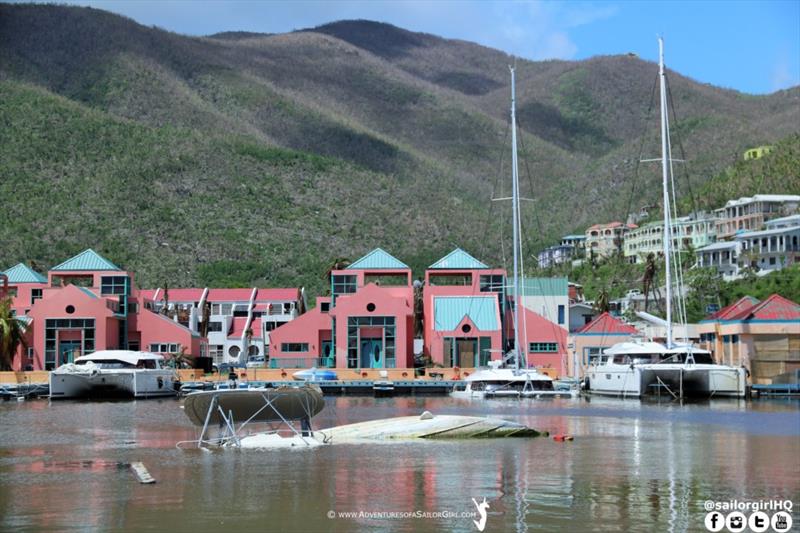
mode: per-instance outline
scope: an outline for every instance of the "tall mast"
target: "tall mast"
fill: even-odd
[[[671,241],[671,217],[668,184],[669,159],[668,140],[668,127],[666,87],[664,63],[664,52],[663,39],[659,36],[659,69],[661,124],[662,150],[663,205],[664,215],[664,226],[662,238],[663,244],[663,251],[666,268],[666,341],[667,348],[672,348],[673,343],[672,328],[672,288],[670,255]]]
[[[514,279],[513,292],[514,305],[513,314],[515,368],[518,372],[521,366],[519,345],[520,341],[519,332],[519,241],[520,237],[518,232],[519,216],[518,177],[517,146],[516,130],[515,107],[515,68],[510,66],[511,78],[511,117],[512,139],[512,204],[513,244],[513,275]]]

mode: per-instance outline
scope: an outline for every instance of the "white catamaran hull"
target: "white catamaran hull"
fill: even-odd
[[[50,398],[55,399],[77,398],[94,396],[111,397],[126,397],[139,398],[163,396],[172,396],[176,394],[174,373],[170,370],[154,370],[139,369],[133,370],[102,371],[93,373],[67,373],[61,374],[54,372],[50,374]]]
[[[596,394],[630,397],[639,397],[659,394],[700,397],[744,397],[746,393],[746,374],[744,368],[721,368],[717,365],[663,365],[620,366],[623,368],[596,368],[587,373],[589,392]]]

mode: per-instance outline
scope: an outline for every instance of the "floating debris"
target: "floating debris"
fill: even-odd
[[[156,481],[150,474],[142,462],[134,462],[130,464],[130,466],[134,473],[142,484],[152,484],[156,482]]]
[[[383,419],[352,424],[321,430],[328,442],[335,443],[364,440],[448,439],[535,437],[546,434],[518,423],[496,418],[449,415],[434,415],[426,411],[420,416],[412,416]]]

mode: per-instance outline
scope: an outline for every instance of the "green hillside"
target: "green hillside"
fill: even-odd
[[[458,245],[490,263],[502,264],[510,232],[504,206],[489,200],[508,193],[510,150],[508,139],[509,58],[497,50],[366,21],[345,21],[282,35],[229,32],[206,37],[183,37],[96,9],[40,5],[0,4],[0,211],[7,220],[0,222],[0,267],[31,259],[42,270],[89,246],[138,273],[140,285],[233,284],[305,285],[312,294],[325,290],[323,276],[332,257],[356,257],[379,245],[420,270]],[[656,66],[624,55],[579,61],[517,62],[521,172],[527,224],[526,241],[531,250],[590,224],[624,217],[643,138],[652,139],[657,127],[649,107]],[[670,73],[679,132],[697,188],[738,159],[747,147],[775,142],[799,130],[800,89],[755,97],[713,87]],[[650,204],[658,195],[658,169],[642,168],[639,176],[637,201]]]

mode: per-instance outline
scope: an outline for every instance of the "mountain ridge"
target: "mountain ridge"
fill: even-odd
[[[36,245],[30,248],[7,225],[0,235],[10,245],[0,252],[0,264],[32,259],[43,265],[71,253],[66,250],[93,241],[137,268],[144,283],[185,285],[224,279],[237,283],[303,284],[322,291],[326,258],[358,255],[380,245],[420,269],[460,245],[489,262],[502,263],[501,229],[509,225],[488,200],[508,169],[508,62],[505,53],[479,45],[362,21],[345,21],[283,34],[222,33],[201,37],[181,36],[94,8],[0,4],[0,118],[15,128],[0,134],[12,146],[15,137],[30,138],[36,151],[7,152],[2,169],[17,203],[33,203],[27,186],[44,191],[57,173],[83,188],[83,177],[106,171],[106,187],[123,178],[148,188],[152,183],[148,172],[103,162],[109,158],[125,159],[124,136],[112,146],[87,141],[83,147],[70,144],[68,131],[46,131],[46,115],[28,124],[22,119],[35,101],[59,117],[69,102],[80,105],[73,127],[78,129],[135,127],[143,139],[168,139],[167,148],[143,159],[158,168],[162,199],[140,207],[145,227],[123,227],[111,216],[103,190],[92,191],[83,209],[110,229],[105,233],[73,226],[73,236],[51,229],[58,218],[17,213],[28,226],[13,226]],[[654,114],[647,114],[655,65],[629,56],[601,56],[581,61],[517,62],[522,192],[538,201],[524,209],[532,222],[526,236],[531,250],[592,223],[623,217],[642,139],[655,139]],[[800,120],[800,87],[760,97],[707,86],[670,71],[672,92],[679,116],[673,127],[691,153],[687,155],[697,188],[735,162],[747,147],[772,143],[798,131]],[[288,242],[281,244],[259,230],[256,242],[221,207],[264,221],[280,205],[303,214],[287,227],[268,226]],[[645,204],[656,196],[657,168],[641,168]],[[226,261],[263,265],[251,279],[231,277]],[[170,202],[182,207],[190,227],[183,235],[171,229]],[[203,197],[204,205],[187,201],[199,185],[225,192],[230,198]],[[35,159],[69,146],[72,152],[55,162]],[[136,233],[160,234],[150,251]],[[141,258],[119,246],[117,238],[133,243]],[[67,199],[52,198],[54,206],[69,212]],[[273,190],[262,183],[261,171],[273,177]],[[331,243],[316,250],[297,242]],[[186,251],[193,247],[208,247],[196,257]],[[25,232],[30,226],[42,226],[44,234]],[[257,204],[243,190],[259,191]],[[216,149],[219,159],[201,152]],[[205,219],[224,221],[219,228]],[[40,143],[50,133],[50,145]]]

